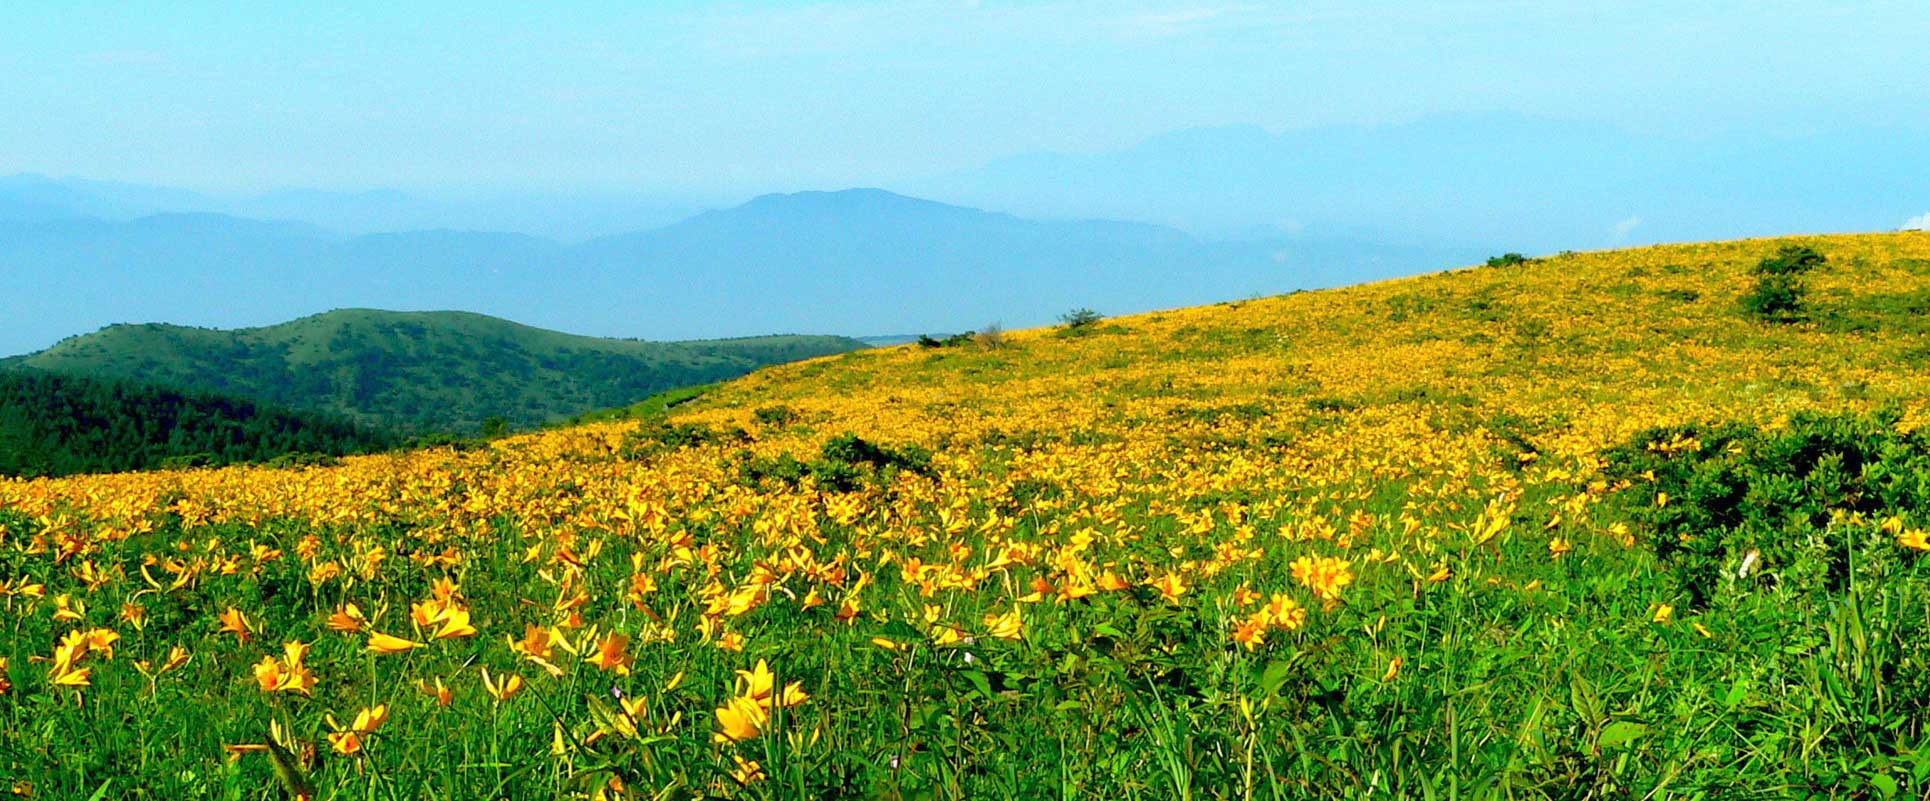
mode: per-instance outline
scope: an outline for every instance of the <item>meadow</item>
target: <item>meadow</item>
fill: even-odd
[[[467,447],[345,458],[336,466],[227,468],[0,482],[0,789],[27,798],[694,798],[1015,799],[1901,798],[1930,796],[1930,518],[1930,382],[1930,233],[1740,241],[1581,254],[1042,329],[934,347],[908,345],[767,368],[640,419],[609,419]],[[1743,306],[1757,266],[1790,245],[1827,257],[1803,277],[1803,308],[1770,320]]]

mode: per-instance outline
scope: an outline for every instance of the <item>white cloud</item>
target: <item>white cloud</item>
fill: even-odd
[[[1930,213],[1927,213],[1914,217],[1905,222],[1901,229],[1905,230],[1917,230],[1930,231]]]
[[[1631,216],[1613,225],[1612,232],[1613,239],[1618,240],[1624,239],[1635,229],[1641,224],[1641,219],[1637,216]]]

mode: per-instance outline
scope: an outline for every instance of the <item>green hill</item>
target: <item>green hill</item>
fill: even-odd
[[[159,324],[116,325],[1,364],[80,376],[134,380],[253,399],[295,409],[324,412],[397,432],[475,431],[492,417],[519,427],[551,422],[591,410],[629,404],[663,390],[731,378],[763,366],[863,348],[858,340],[827,336],[779,336],[666,343],[587,337],[544,330],[478,314],[458,312],[395,312],[353,309],[333,311],[270,327],[222,330]]]
[[[118,472],[184,465],[222,465],[240,462],[292,461],[370,451],[395,445],[395,438],[336,418],[293,412],[244,400],[121,381],[104,381],[26,370],[0,372],[0,476],[56,476],[88,472]]]

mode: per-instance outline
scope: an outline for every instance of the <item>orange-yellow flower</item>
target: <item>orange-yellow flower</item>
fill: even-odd
[[[737,694],[749,698],[767,708],[774,705],[788,708],[805,702],[809,697],[801,690],[801,682],[790,682],[781,695],[775,694],[775,676],[764,659],[760,659],[752,670],[737,670]]]
[[[367,619],[359,608],[354,603],[346,603],[329,616],[327,626],[330,630],[347,633],[361,632],[367,623]]]
[[[55,686],[85,687],[90,685],[91,668],[78,667],[78,663],[87,655],[90,639],[86,632],[72,631],[62,637],[54,652],[52,660],[51,681]]]
[[[427,680],[418,680],[417,685],[420,690],[436,700],[438,706],[447,707],[452,703],[453,694],[445,684],[442,678],[438,676],[433,678],[433,683]]]
[[[317,680],[303,664],[309,646],[298,641],[291,641],[284,644],[284,657],[279,660],[271,656],[265,656],[254,668],[254,674],[262,692],[295,692],[305,695],[309,695]]]
[[[1250,650],[1254,649],[1264,644],[1266,631],[1270,622],[1264,609],[1238,621],[1235,625],[1232,635],[1232,640]]]
[[[1337,601],[1341,589],[1354,580],[1349,561],[1336,557],[1301,556],[1289,566],[1295,579],[1325,601]]]
[[[330,715],[328,722],[335,730],[326,735],[332,746],[339,754],[353,756],[360,753],[364,747],[363,737],[375,732],[388,719],[388,707],[384,704],[379,704],[373,707],[361,709],[352,726],[343,730]]]
[[[523,678],[513,673],[499,678],[493,676],[486,666],[481,672],[481,680],[486,693],[499,703],[505,701],[521,690],[524,685]]]
[[[1923,551],[1930,551],[1930,536],[1924,529],[1918,528],[1904,529],[1896,535],[1897,542],[1902,546]]]
[[[456,608],[446,611],[441,623],[432,636],[436,640],[459,637],[475,636],[478,630],[470,623],[470,613],[465,609]]]
[[[104,628],[96,628],[86,632],[85,636],[88,652],[97,653],[103,658],[112,660],[114,653],[114,644],[120,640],[120,635],[112,630]]]
[[[628,675],[634,659],[627,650],[630,639],[628,635],[611,632],[600,642],[596,653],[586,657],[584,661],[595,665],[601,669],[621,675]]]
[[[53,619],[57,622],[77,622],[85,619],[85,605],[83,601],[72,599],[70,595],[63,593],[55,597],[55,604]]]
[[[1158,590],[1163,598],[1169,602],[1176,602],[1188,590],[1183,578],[1176,574],[1169,572],[1161,577],[1148,582],[1147,585]]]
[[[744,759],[734,754],[732,754],[735,765],[731,775],[732,779],[740,784],[747,785],[765,778],[765,774],[757,761]]]
[[[997,639],[1015,640],[1023,639],[1023,619],[1020,609],[1016,607],[1004,615],[985,615],[983,622],[989,628],[988,635]]]
[[[842,601],[839,611],[833,617],[841,622],[851,623],[857,618],[861,611],[861,604],[853,594]]]
[[[139,630],[144,631],[147,618],[146,609],[138,603],[127,602],[122,605],[120,619]]]
[[[371,652],[384,655],[400,653],[416,648],[424,647],[424,643],[418,642],[371,630],[369,634],[367,649]]]
[[[565,672],[550,661],[553,654],[553,647],[557,642],[568,644],[561,636],[551,629],[532,624],[527,626],[523,640],[516,640],[505,637],[511,650],[540,667],[552,677],[561,677]]]
[[[1269,603],[1260,610],[1259,614],[1264,614],[1269,625],[1288,630],[1297,630],[1303,627],[1307,616],[1307,611],[1299,606],[1291,597],[1281,593],[1272,594]]]
[[[137,667],[143,674],[153,678],[182,667],[190,661],[191,655],[183,646],[175,645],[170,648],[168,656],[158,669],[150,671],[149,663],[145,661],[137,662]]]
[[[253,634],[252,628],[244,614],[234,607],[230,606],[216,618],[220,624],[217,633],[234,633],[239,642],[246,643]]]
[[[520,640],[509,640],[511,650],[521,654],[539,659],[552,659],[552,647],[557,639],[551,630],[535,624],[528,624],[524,637]]]
[[[768,723],[769,714],[766,708],[753,699],[739,696],[731,698],[725,705],[714,710],[719,729],[713,739],[718,742],[741,742],[757,737]]]

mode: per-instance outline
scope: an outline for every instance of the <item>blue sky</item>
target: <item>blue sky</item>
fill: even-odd
[[[1017,153],[1111,151],[1172,129],[1250,123],[1276,131],[1340,123],[1385,124],[1450,111],[1508,111],[1685,137],[1741,129],[1790,134],[1835,127],[1930,127],[1930,18],[1920,1],[1855,3],[1547,2],[1013,2],[949,0],[803,3],[486,3],[88,2],[15,0],[0,8],[0,173],[28,171],[229,191],[300,185],[334,189],[652,191],[716,194],[883,183],[961,169]]]

